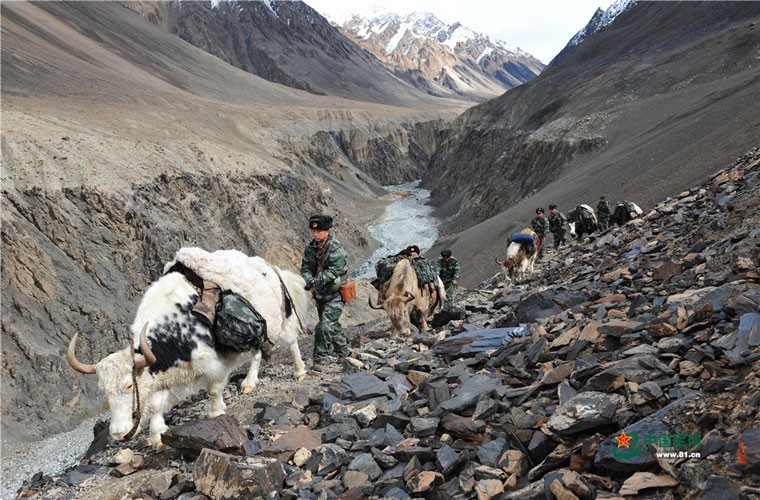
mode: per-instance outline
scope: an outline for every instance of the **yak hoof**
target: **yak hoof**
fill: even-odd
[[[294,377],[295,381],[300,382],[304,380],[306,376],[306,373],[301,373],[303,374],[296,374]]]
[[[245,386],[247,387],[242,387],[241,393],[244,394],[249,394],[253,392],[255,388],[256,387],[249,386]]]

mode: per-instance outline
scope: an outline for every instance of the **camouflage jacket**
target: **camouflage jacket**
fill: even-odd
[[[550,232],[549,222],[545,217],[543,218],[535,217],[531,223],[531,229],[538,235],[541,240],[543,240],[545,235]]]
[[[548,222],[550,229],[552,233],[560,233],[564,230],[567,223],[567,219],[565,215],[561,212],[557,211],[557,214],[550,214],[548,217]]]
[[[448,263],[442,256],[437,262],[438,274],[445,286],[449,286],[451,282],[459,280],[460,274],[460,267],[457,260],[453,257],[449,257]]]
[[[317,299],[329,298],[338,293],[338,287],[346,282],[347,272],[347,253],[337,238],[330,234],[323,244],[318,244],[313,239],[305,249],[300,270],[301,276],[307,281],[314,279],[314,292]],[[317,264],[321,255],[321,265]]]
[[[597,216],[600,218],[604,217],[609,218],[611,215],[611,207],[608,201],[599,202],[596,208]]]

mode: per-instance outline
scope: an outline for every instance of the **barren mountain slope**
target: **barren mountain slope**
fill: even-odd
[[[318,13],[302,1],[232,1],[218,2],[122,2],[163,29],[239,68],[271,81],[320,95],[330,95],[385,104],[418,107],[425,101],[436,108],[441,105],[393,75],[375,58],[350,41]]]
[[[613,201],[631,199],[647,209],[656,200],[695,185],[714,172],[714,165],[725,163],[757,144],[760,128],[760,74],[758,67],[760,4],[753,2],[641,2],[548,68],[540,77],[462,115],[437,152],[425,178],[443,215],[457,214],[448,223],[455,254],[466,255],[463,274],[470,285],[494,273],[493,256],[503,252],[507,234],[528,224],[536,207],[556,203],[566,212],[581,203],[595,204],[601,194]]]
[[[369,255],[372,245],[362,228],[382,206],[380,181],[416,179],[435,147],[435,132],[441,120],[453,117],[461,103],[441,103],[442,112],[431,107],[431,97],[416,110],[317,96],[281,86],[243,72],[161,30],[119,4],[106,2],[3,2],[2,9],[3,194],[2,259],[2,422],[4,438],[38,438],[61,430],[98,411],[93,382],[73,374],[62,355],[69,338],[79,330],[87,340],[94,360],[124,344],[139,295],[178,247],[233,248],[264,257],[286,268],[296,268],[308,236],[302,222],[317,210],[337,216],[336,232],[350,250],[352,267]]]

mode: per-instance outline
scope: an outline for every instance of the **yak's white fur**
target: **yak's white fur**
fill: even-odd
[[[297,274],[283,270],[279,271],[292,299],[296,314],[285,317],[281,284],[274,268],[259,257],[249,257],[237,251],[229,250],[210,253],[198,248],[183,248],[177,252],[174,262],[167,264],[167,270],[178,260],[195,271],[203,278],[244,296],[267,321],[268,337],[276,344],[288,348],[293,358],[295,377],[300,381],[306,374],[297,341],[301,327],[298,317],[305,318],[308,302],[303,279]],[[206,389],[211,400],[208,416],[216,416],[225,412],[225,404],[222,395],[230,373],[250,359],[251,367],[241,386],[244,392],[251,392],[257,384],[261,352],[219,352],[201,341],[191,353],[191,360],[153,374],[147,368],[138,373],[138,385],[142,408],[142,415],[150,418],[149,444],[160,446],[162,433],[167,429],[162,415],[184,398],[202,388]],[[116,439],[122,439],[132,427],[133,386],[132,373],[132,349],[123,349],[104,358],[95,366],[100,388],[105,392],[111,411],[110,434]],[[152,284],[146,291],[138,308],[132,328],[135,347],[139,346],[139,336],[143,325],[170,321],[177,312],[177,305],[184,305],[197,291],[180,273],[170,273]]]
[[[236,250],[222,250],[211,252],[195,247],[184,247],[176,252],[174,261],[166,264],[165,269],[169,269],[176,262],[180,262],[191,269],[203,279],[214,282],[224,290],[230,290],[245,297],[266,320],[268,329],[268,337],[273,343],[290,350],[294,365],[294,376],[298,379],[302,379],[306,372],[298,344],[299,333],[305,326],[300,323],[299,318],[305,319],[308,305],[308,298],[304,290],[305,282],[301,276],[285,270],[279,270],[279,276],[274,267],[259,256],[251,257]],[[241,385],[244,392],[250,392],[256,387],[261,359],[261,353],[257,351],[253,357],[248,375]],[[292,299],[297,313],[285,318],[280,275]],[[137,337],[139,343],[139,329],[143,327],[138,316],[132,326],[132,331]]]

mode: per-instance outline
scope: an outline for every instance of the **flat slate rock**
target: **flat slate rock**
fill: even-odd
[[[470,331],[462,333],[446,338],[435,343],[432,350],[439,355],[444,355],[453,358],[472,355],[482,352],[497,349],[509,343],[516,338],[529,337],[530,333],[526,327],[510,327],[506,328],[498,328],[487,330],[482,330]]]
[[[600,444],[593,465],[606,469],[627,472],[632,472],[646,470],[650,467],[657,464],[653,448],[645,442],[649,438],[673,434],[663,418],[668,414],[679,409],[694,398],[694,396],[688,396],[672,403],[627,427],[619,432],[608,438]],[[623,432],[632,439],[627,446],[621,446],[617,437],[621,437]]]
[[[582,392],[571,398],[554,412],[547,423],[547,428],[561,436],[566,436],[596,427],[607,425],[613,422],[617,409],[623,404],[624,400],[622,396],[597,392]]]
[[[358,371],[341,379],[339,383],[331,388],[331,392],[338,398],[359,401],[380,396],[387,396],[390,392],[388,384],[376,376],[366,371]]]

